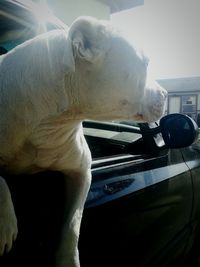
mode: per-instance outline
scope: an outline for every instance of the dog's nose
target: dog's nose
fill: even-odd
[[[168,92],[167,92],[165,88],[164,90],[164,88],[159,86],[158,89],[158,94],[160,98],[161,101],[164,102],[167,100]]]

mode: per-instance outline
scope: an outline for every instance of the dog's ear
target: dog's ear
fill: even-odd
[[[100,44],[102,40],[103,34],[103,24],[102,24],[95,19],[90,17],[80,17],[71,25],[69,33],[69,36],[71,40],[74,54],[74,56],[84,60],[88,62],[93,63],[102,55],[103,51],[103,50]]]

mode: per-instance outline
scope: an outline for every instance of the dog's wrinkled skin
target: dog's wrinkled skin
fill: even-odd
[[[81,121],[85,119],[105,120],[126,119],[140,121],[156,121],[162,116],[167,92],[156,83],[151,87],[146,86],[147,59],[136,51],[125,38],[116,31],[107,23],[90,18],[83,17],[78,19],[73,23],[68,32],[60,30],[56,30],[39,36],[26,42],[0,58],[0,127],[0,166],[3,171],[15,174],[30,173],[46,170],[58,170],[65,174],[68,191],[66,197],[67,201],[66,214],[60,244],[56,258],[56,267],[80,267],[77,247],[81,220],[84,205],[91,181],[91,155],[83,135]],[[17,222],[9,190],[4,180],[0,177],[0,254],[10,250],[17,235]]]

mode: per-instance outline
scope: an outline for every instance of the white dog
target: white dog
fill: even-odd
[[[156,121],[162,116],[167,92],[156,84],[151,88],[146,87],[147,60],[144,56],[139,54],[130,43],[107,23],[83,16],[73,23],[68,32],[60,30],[52,31],[41,35],[24,43],[0,58],[0,163],[2,174],[6,172],[15,174],[39,172],[47,169],[60,171],[65,174],[68,191],[66,197],[66,216],[64,221],[60,243],[56,258],[56,267],[76,267],[80,266],[77,246],[82,215],[84,205],[91,181],[91,155],[83,135],[81,122],[85,119],[105,120],[128,119],[139,121]],[[17,235],[17,221],[9,190],[4,179],[0,177],[0,254],[10,250]]]

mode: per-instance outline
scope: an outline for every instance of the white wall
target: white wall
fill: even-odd
[[[52,0],[48,0],[48,2],[50,9],[52,9],[53,13],[64,22],[69,26],[78,16],[93,16],[100,19],[104,19],[109,20],[110,18],[110,10],[108,6],[107,5],[96,0],[57,0],[59,1]]]

